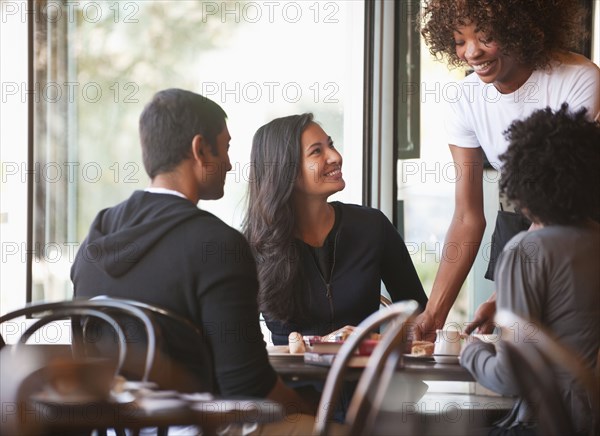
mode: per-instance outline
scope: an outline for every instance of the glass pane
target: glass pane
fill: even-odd
[[[445,93],[453,90],[453,83],[464,77],[465,71],[460,69],[448,70],[446,63],[434,61],[421,37],[421,46],[420,83],[413,91],[419,94],[421,123],[420,134],[420,159],[398,160],[398,199],[404,202],[404,223],[407,245],[420,278],[426,291],[430,291],[441,260],[443,243],[454,209],[454,166],[448,146],[443,125]],[[468,291],[463,288],[446,321],[462,323],[466,320],[468,308]]]
[[[233,227],[239,227],[245,210],[244,197],[247,187],[248,165],[252,135],[259,126],[276,117],[311,111],[340,146],[347,174],[353,175],[336,199],[360,203],[362,194],[363,1],[295,2],[222,2],[184,1],[58,2],[40,2],[36,71],[42,97],[36,108],[36,161],[54,171],[62,170],[61,177],[47,175],[36,189],[35,239],[41,246],[53,249],[37,252],[34,261],[34,299],[58,299],[70,296],[69,268],[79,243],[85,236],[96,213],[127,198],[133,190],[147,187],[148,180],[142,165],[138,136],[138,118],[145,104],[157,90],[174,87],[189,89],[207,96],[221,105],[227,113],[229,130],[232,136],[230,155],[233,167],[227,178],[224,198],[215,202],[201,202],[200,207],[211,211]]]
[[[0,265],[0,313],[6,313],[25,305],[26,277],[27,195],[27,152],[28,148],[27,97],[26,92],[28,43],[27,24],[20,13],[26,2],[10,2],[0,1],[0,16],[2,20],[0,27],[0,76],[1,80],[0,123],[0,242],[2,259]],[[6,330],[2,330],[3,337],[7,339]],[[7,328],[3,323],[0,328]]]

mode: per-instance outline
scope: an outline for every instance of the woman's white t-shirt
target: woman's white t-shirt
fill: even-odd
[[[508,144],[504,136],[504,132],[514,120],[523,119],[536,110],[549,107],[554,110],[559,109],[564,102],[568,103],[571,111],[586,107],[590,119],[600,119],[600,68],[583,56],[573,53],[566,53],[547,70],[535,70],[526,83],[513,93],[503,95],[491,84],[485,84],[474,72],[457,84],[455,93],[447,92],[448,109],[445,121],[448,143],[457,146],[469,148],[482,147],[489,161],[496,169],[500,169],[499,155],[506,151]]]

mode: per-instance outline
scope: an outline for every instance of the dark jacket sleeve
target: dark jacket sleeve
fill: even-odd
[[[385,284],[388,291],[394,302],[403,300],[412,299],[418,302],[422,309],[424,309],[428,300],[409,254],[408,250],[401,236],[384,214],[380,212],[383,251],[382,266],[382,279]]]
[[[244,396],[265,397],[275,385],[277,375],[269,363],[265,344],[259,323],[257,300],[258,285],[255,262],[246,241],[238,232],[228,229],[227,234],[216,236],[214,248],[202,260],[202,270],[211,274],[204,274],[200,286],[201,311],[204,327],[213,352],[217,381],[221,394],[227,396],[240,395]]]

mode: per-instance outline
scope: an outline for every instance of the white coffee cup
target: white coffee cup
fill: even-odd
[[[459,331],[455,330],[450,330],[436,329],[436,340],[434,346],[434,355],[454,355],[458,356],[460,354],[461,346],[461,336]]]

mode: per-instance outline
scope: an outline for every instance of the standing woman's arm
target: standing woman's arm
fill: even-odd
[[[400,234],[390,221],[381,213],[382,226],[381,239],[381,244],[383,248],[381,272],[381,278],[385,284],[393,302],[411,299],[417,301],[423,310],[427,303],[427,298],[406,245]]]
[[[417,320],[416,337],[431,340],[435,337],[435,330],[442,327],[451,308],[469,272],[474,261],[481,242],[486,225],[483,204],[483,158],[481,148],[466,148],[450,145],[450,149],[456,169],[455,196],[455,209],[450,226],[446,234],[440,263],[425,312]]]

